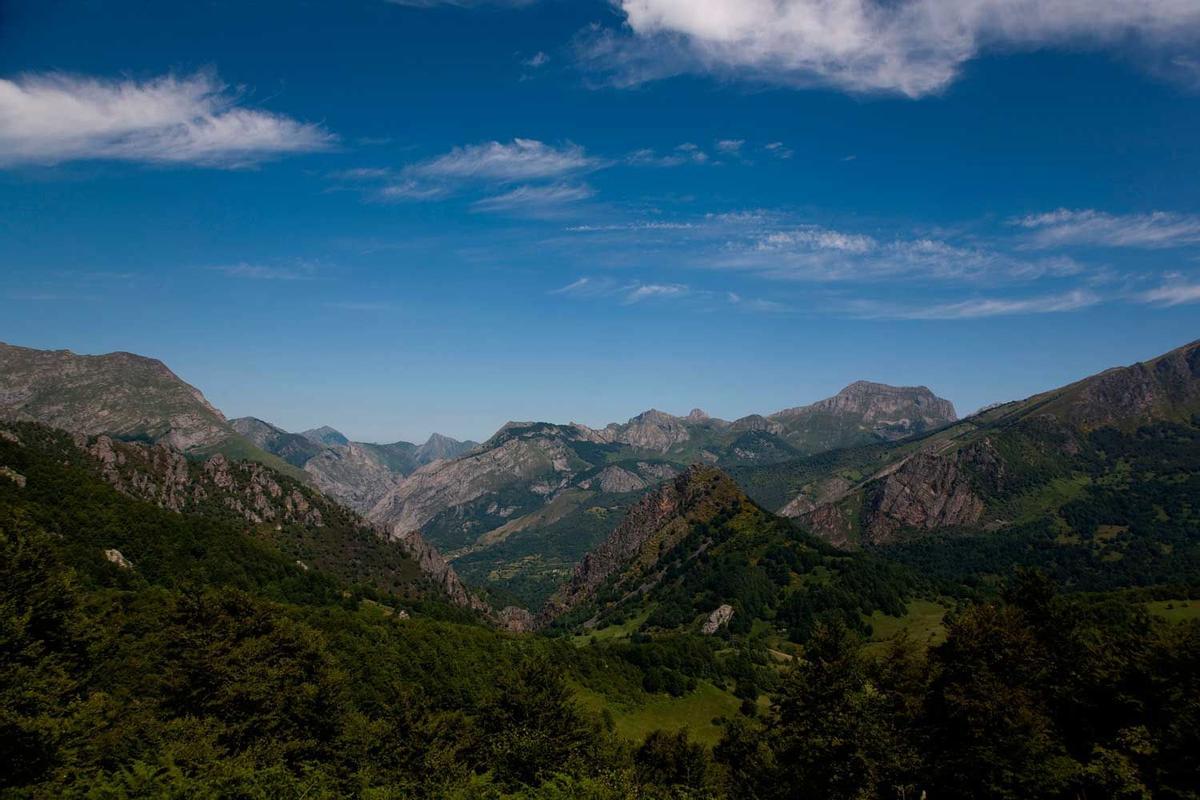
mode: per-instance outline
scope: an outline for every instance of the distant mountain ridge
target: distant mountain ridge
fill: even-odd
[[[1164,497],[1173,497],[1194,481],[1186,471],[1171,479],[1165,460],[1135,483],[1123,471],[1137,466],[1139,430],[1156,429],[1163,436],[1189,437],[1200,434],[1200,342],[1193,342],[1149,361],[1108,370],[1060,388],[990,408],[925,437],[843,455],[842,464],[814,474],[780,510],[838,546],[883,545],[944,530],[1003,530],[1043,514],[1055,516],[1062,504],[1100,490],[1099,486],[1127,484],[1131,489],[1155,486]],[[1159,458],[1165,459],[1171,451],[1164,442]],[[1125,526],[1117,513],[1110,524]]]
[[[396,531],[421,529],[471,579],[522,592],[524,602],[535,603],[573,569],[580,556],[611,532],[626,508],[640,495],[694,463],[728,466],[776,463],[837,447],[895,441],[955,422],[954,406],[923,387],[896,387],[859,381],[824,401],[766,416],[754,415],[731,422],[714,418],[697,408],[680,417],[653,408],[624,422],[593,428],[579,423],[509,422],[483,444],[457,458],[422,467],[397,482],[367,513],[368,517]]]
[[[462,442],[434,432],[422,446],[403,441],[386,444],[354,442],[330,425],[298,433],[290,433],[272,424],[253,417],[231,419],[230,426],[262,448],[304,470],[319,489],[361,513],[368,511],[403,477],[425,465],[441,459],[454,458],[478,446],[474,441]]]

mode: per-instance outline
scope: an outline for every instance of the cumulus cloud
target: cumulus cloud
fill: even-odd
[[[245,166],[283,155],[328,149],[336,138],[319,125],[299,122],[289,117],[241,105],[242,96],[207,72],[186,77],[164,76],[145,81],[103,79],[62,74],[27,75],[13,80],[0,79],[0,166],[59,163],[85,159],[108,159],[167,164],[190,164],[228,168]]]
[[[1142,214],[1116,215],[1090,209],[1079,210],[1060,209],[1050,212],[1026,216],[1012,221],[1014,225],[1033,231],[1033,246],[1046,247],[1078,245],[1155,249],[1175,247],[1200,242],[1200,217],[1160,211]]]
[[[964,64],[988,49],[1036,48],[1061,44],[1097,47],[1137,45],[1162,52],[1191,45],[1200,26],[1200,4],[1185,0],[617,0],[632,36],[596,27],[581,47],[581,57],[609,73],[616,83],[630,85],[686,72],[706,72],[794,86],[828,85],[852,92],[885,92],[918,97],[942,90],[956,78]]]

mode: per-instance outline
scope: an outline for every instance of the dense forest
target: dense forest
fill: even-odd
[[[174,513],[115,491],[58,435],[28,426],[17,430],[28,442],[2,441],[7,469],[0,486],[0,796],[40,798],[794,798],[1197,798],[1200,785],[1200,622],[1162,619],[1147,612],[1151,592],[1062,593],[1044,571],[1010,570],[989,583],[937,585],[875,557],[848,559],[776,520],[758,520],[769,530],[740,530],[759,511],[742,507],[688,534],[714,537],[713,555],[668,582],[655,614],[623,638],[507,633],[413,585],[398,593],[298,567],[272,536],[250,532],[223,513]],[[634,738],[617,727],[611,708],[695,696],[707,685],[741,701],[718,718],[715,742],[671,720]],[[908,597],[938,594],[950,608],[939,643],[901,635],[869,648],[869,612],[900,614]],[[787,635],[782,643],[743,621],[708,637],[671,624],[732,591],[747,621],[770,616]],[[838,561],[855,565],[809,592],[779,590]],[[130,568],[103,558],[101,546],[115,542],[139,554]],[[770,546],[731,547],[741,536]]]

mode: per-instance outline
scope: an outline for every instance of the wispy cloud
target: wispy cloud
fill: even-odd
[[[808,0],[614,0],[624,13],[627,33],[595,26],[580,46],[581,58],[620,85],[631,85],[684,73],[705,73],[798,87],[825,85],[856,93],[885,92],[916,98],[942,90],[956,79],[964,64],[989,49],[1033,49],[1057,45],[1154,50],[1167,59],[1187,51],[1200,28],[1200,5],[1186,0],[922,0],[855,0],[848,2]]]
[[[739,153],[745,143],[744,139],[727,139],[725,140],[720,140],[716,142],[716,148],[720,151],[726,153]]]
[[[232,278],[254,280],[299,281],[304,280],[313,280],[316,276],[316,268],[310,265],[302,265],[285,267],[245,263],[219,266],[211,268]]]
[[[1063,293],[1038,296],[1014,298],[973,298],[956,302],[917,306],[902,306],[872,301],[853,301],[849,306],[852,315],[866,318],[924,320],[965,320],[991,317],[1070,312],[1090,307],[1102,302],[1099,296],[1087,290],[1077,289]]]
[[[873,282],[907,278],[948,282],[998,283],[1030,281],[1046,277],[1065,277],[1080,274],[1084,268],[1073,259],[1063,256],[1029,258],[976,244],[960,244],[936,238],[899,238],[883,241],[867,234],[841,231],[812,225],[786,226],[770,219],[743,223],[726,219],[720,229],[726,231],[724,242],[718,250],[709,254],[707,264],[710,268],[746,270],[774,279],[822,282]]]
[[[662,153],[650,148],[642,148],[629,153],[625,158],[625,163],[635,166],[674,167],[690,164],[702,165],[710,162],[710,156],[700,147],[694,143],[688,142],[679,145],[669,151]]]
[[[495,141],[455,148],[443,155],[411,166],[407,171],[413,175],[429,178],[468,180],[516,181],[555,178],[592,168],[597,162],[587,156],[583,148],[570,142],[557,147],[537,140],[517,138],[507,143]]]
[[[551,60],[548,54],[542,51],[539,51],[521,62],[524,66],[536,69],[546,65]]]
[[[620,300],[623,305],[634,305],[647,300],[681,298],[692,294],[692,290],[688,285],[677,283],[648,283],[640,281],[630,281],[620,282],[606,277],[581,277],[564,286],[550,291],[551,295],[559,295],[577,298],[615,298]]]
[[[1136,294],[1135,299],[1141,302],[1167,307],[1200,302],[1200,283],[1190,282],[1181,274],[1177,273],[1168,274],[1163,284],[1153,289]]]
[[[764,148],[768,153],[777,158],[784,160],[790,159],[794,156],[794,151],[786,146],[781,142],[772,142],[767,144]]]
[[[550,185],[523,185],[498,195],[487,197],[475,202],[472,207],[477,211],[498,212],[503,211],[542,212],[591,198],[595,193],[592,188],[584,184],[575,185],[567,184],[554,184]]]
[[[374,196],[379,199],[389,201],[419,201],[436,199],[444,197],[450,194],[450,190],[444,185],[422,183],[411,179],[401,179],[382,184],[374,191]]]
[[[336,137],[319,125],[303,123],[279,114],[245,107],[243,93],[222,84],[213,73],[202,72],[188,77],[165,76],[145,81],[115,80],[60,74],[29,75],[13,80],[0,79],[0,167],[27,164],[56,164],[73,160],[102,159],[164,164],[188,164],[227,168],[243,167],[284,155],[329,149]]]
[[[780,302],[758,298],[746,298],[735,292],[726,292],[726,298],[729,303],[741,310],[763,313],[780,313],[791,311],[790,307]]]
[[[688,294],[690,290],[687,285],[674,283],[670,284],[639,284],[626,288],[624,300],[624,304],[633,304],[652,299],[662,299],[682,297]]]
[[[1078,245],[1155,249],[1175,247],[1200,242],[1200,216],[1185,215],[1160,211],[1142,214],[1116,215],[1092,209],[1075,210],[1059,209],[1055,211],[1021,217],[1012,221],[1013,225],[1033,231],[1032,244],[1038,247],[1052,247]]]
[[[582,147],[571,143],[551,145],[535,139],[518,138],[508,142],[493,141],[456,147],[441,155],[397,168],[364,167],[333,173],[332,178],[357,186],[367,199],[386,201],[419,201],[440,200],[462,195],[477,195],[472,207],[476,211],[508,211],[518,209],[544,209],[586,199],[595,193],[588,185],[568,180],[605,165],[603,161],[590,157]]]

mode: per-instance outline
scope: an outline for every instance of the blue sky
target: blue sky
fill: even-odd
[[[899,3],[748,0],[226,2],[0,2],[0,341],[89,353],[128,350],[161,358],[231,416],[254,414],[295,430],[327,423],[363,440],[421,439],[432,431],[483,439],[509,418],[609,423],[653,406],[680,414],[695,406],[728,418],[811,402],[858,378],[930,386],[965,412],[1162,352],[1200,336],[1200,5],[1170,0],[905,0]]]

